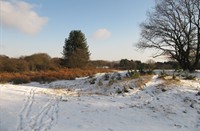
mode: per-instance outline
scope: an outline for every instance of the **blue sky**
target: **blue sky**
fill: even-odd
[[[1,10],[0,14],[1,18],[1,30],[0,53],[13,57],[17,57],[25,55],[30,55],[34,53],[47,53],[52,57],[62,57],[61,51],[62,53],[65,38],[67,38],[71,30],[80,30],[85,34],[91,55],[90,58],[93,60],[118,60],[126,58],[129,59],[145,61],[152,58],[152,52],[150,51],[140,52],[142,51],[136,51],[135,44],[139,39],[140,35],[140,30],[139,26],[141,22],[145,21],[147,11],[153,8],[154,4],[154,0],[0,0],[1,4]]]

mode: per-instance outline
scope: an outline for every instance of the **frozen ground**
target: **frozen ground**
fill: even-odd
[[[126,79],[119,80],[118,74],[111,74],[106,81],[104,74],[98,74],[92,78],[84,78],[68,81],[58,81],[47,84],[32,83],[23,85],[1,84],[0,87],[0,131],[83,131],[200,131],[200,83],[199,79],[193,80],[169,81],[165,81],[158,79],[156,74],[144,87],[138,87],[138,79],[134,80]],[[121,77],[125,76],[124,72],[121,72]],[[126,88],[127,91],[123,90]]]

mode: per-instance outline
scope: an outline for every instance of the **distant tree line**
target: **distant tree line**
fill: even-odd
[[[48,54],[44,53],[37,53],[39,54],[35,54],[28,56],[24,56],[17,58],[11,58],[7,56],[3,55],[0,55],[0,72],[18,72],[37,71],[44,71],[51,70],[53,71],[58,70],[62,68],[66,68],[66,67],[62,65],[63,58],[51,58]],[[161,69],[178,69],[180,68],[178,62],[173,61],[163,62],[155,62],[150,60],[146,62],[145,63],[138,60],[134,61],[135,60],[122,59],[119,61],[113,61],[95,60],[91,61],[93,60],[88,61],[88,65],[83,68],[108,68],[112,69],[129,70],[142,70]],[[198,65],[198,69],[200,69],[200,62]]]
[[[115,68],[126,70],[147,70],[162,69],[175,69],[173,70],[183,69],[178,65],[180,64],[176,61],[159,62],[156,62],[152,60],[149,60],[145,62],[142,62],[138,60],[135,60],[121,59],[118,64],[115,64]],[[197,67],[197,69],[200,69],[200,61]]]
[[[34,54],[29,56],[25,56],[18,58],[9,58],[9,57],[4,55],[0,55],[0,72],[17,72],[34,71],[39,71],[52,70],[56,70],[60,68],[60,59],[58,58],[51,58],[48,54],[44,53],[37,53],[39,54]]]

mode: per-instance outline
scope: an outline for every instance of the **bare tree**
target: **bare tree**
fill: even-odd
[[[182,69],[191,71],[195,70],[200,58],[200,0],[157,0],[155,8],[153,11],[148,13],[148,20],[141,24],[141,38],[137,45],[139,49],[144,49],[148,48],[159,49],[155,57],[163,55],[166,55],[173,59],[177,60],[180,65]]]

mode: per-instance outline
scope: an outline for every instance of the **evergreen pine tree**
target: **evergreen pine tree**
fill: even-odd
[[[63,47],[63,66],[70,68],[81,68],[86,66],[89,60],[90,54],[88,48],[87,42],[84,34],[79,30],[74,30],[70,32],[68,39],[66,37],[65,41],[65,45]]]

